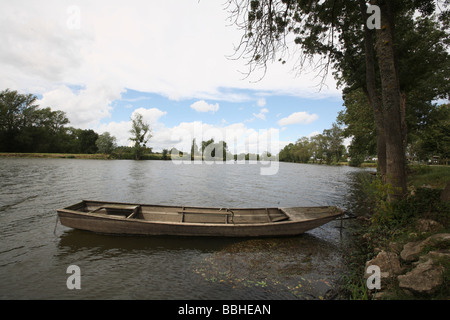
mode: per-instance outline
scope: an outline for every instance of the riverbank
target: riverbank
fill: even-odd
[[[102,160],[115,159],[134,160],[134,156],[130,153],[122,154],[82,154],[60,153],[0,153],[0,158],[42,158],[59,159],[57,158],[66,159],[93,159]],[[154,153],[143,155],[141,160],[163,160],[162,154]]]
[[[362,181],[365,197],[366,215],[358,217],[354,233],[353,253],[347,257],[350,270],[343,277],[343,297],[350,299],[386,299],[390,300],[419,299],[431,300],[450,299],[450,167],[440,166],[412,166],[410,170],[408,185],[409,194],[405,200],[390,204],[386,200],[387,190],[376,177],[369,181]],[[376,266],[381,276],[377,281]]]
[[[53,153],[0,153],[0,157],[7,158],[50,158],[54,159],[56,158],[79,159],[110,159],[109,155],[105,154],[87,154]]]
[[[0,152],[0,158],[48,158],[53,159],[58,158],[65,159],[94,159],[107,160],[111,159],[120,160],[135,160],[133,153],[124,153],[102,154],[83,154],[61,153],[36,153]],[[171,154],[164,155],[160,153],[143,154],[140,160],[171,160]],[[376,168],[377,164],[374,162],[366,162],[361,164],[360,168]],[[349,162],[343,162],[345,161],[330,165],[345,166],[349,166]],[[306,164],[323,165],[327,165],[326,163],[310,162]],[[200,160],[197,156],[195,160]]]

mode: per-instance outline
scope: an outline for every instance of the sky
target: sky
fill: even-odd
[[[65,111],[72,127],[95,130],[99,134],[107,131],[115,136],[119,145],[130,145],[131,116],[141,113],[152,129],[152,136],[148,144],[155,152],[174,147],[188,152],[193,138],[198,141],[211,139],[226,141],[231,152],[278,152],[286,145],[304,136],[312,136],[330,128],[343,106],[342,95],[331,75],[326,80],[326,85],[319,90],[319,80],[310,69],[299,74],[295,70],[295,47],[290,43],[291,55],[286,64],[276,62],[269,65],[264,77],[260,69],[246,77],[248,61],[235,58],[235,50],[243,34],[230,20],[230,14],[223,0],[128,0],[88,1],[72,0],[10,1],[0,0],[0,91],[8,88],[24,93],[33,93],[38,97],[40,106]]]

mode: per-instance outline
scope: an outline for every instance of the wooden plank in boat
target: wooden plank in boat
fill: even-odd
[[[231,215],[234,213],[230,211],[222,211],[218,210],[214,211],[195,211],[189,210],[187,211],[178,211],[179,214],[209,214],[216,215],[214,214],[221,215]]]

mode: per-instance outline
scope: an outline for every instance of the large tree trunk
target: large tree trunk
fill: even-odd
[[[395,62],[394,42],[392,29],[394,25],[391,17],[390,0],[380,1],[381,17],[381,29],[377,31],[376,49],[378,56],[378,63],[380,71],[382,90],[383,112],[386,143],[386,182],[391,184],[394,188],[394,193],[389,200],[401,198],[406,192],[406,169],[405,152],[403,144],[403,140],[401,114],[401,96],[399,82]]]
[[[365,45],[366,81],[366,86],[365,90],[369,100],[369,102],[373,109],[376,128],[377,138],[378,171],[385,182],[386,177],[386,141],[384,127],[384,121],[382,103],[376,84],[375,61],[374,48],[373,31],[369,30],[366,23],[368,17],[366,5],[366,0],[360,0],[361,13],[365,27],[364,39]]]

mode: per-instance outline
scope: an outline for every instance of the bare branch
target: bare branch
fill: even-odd
[[[331,69],[332,63],[331,49],[335,46],[336,31],[335,20],[335,8],[337,1],[341,6],[343,0],[329,0],[322,3],[316,1],[304,2],[284,0],[229,0],[227,7],[230,14],[229,20],[243,33],[240,42],[229,59],[242,59],[247,61],[246,65],[249,69],[245,72],[246,78],[258,70],[263,70],[263,75],[258,81],[265,77],[269,64],[277,61],[284,64],[286,56],[290,58],[293,47],[296,58],[294,69],[297,77],[305,71],[308,64],[316,74],[316,78],[320,78],[318,87],[323,87]],[[329,25],[325,24],[317,16],[317,12],[321,11],[322,7],[330,11],[332,16],[327,18]]]

